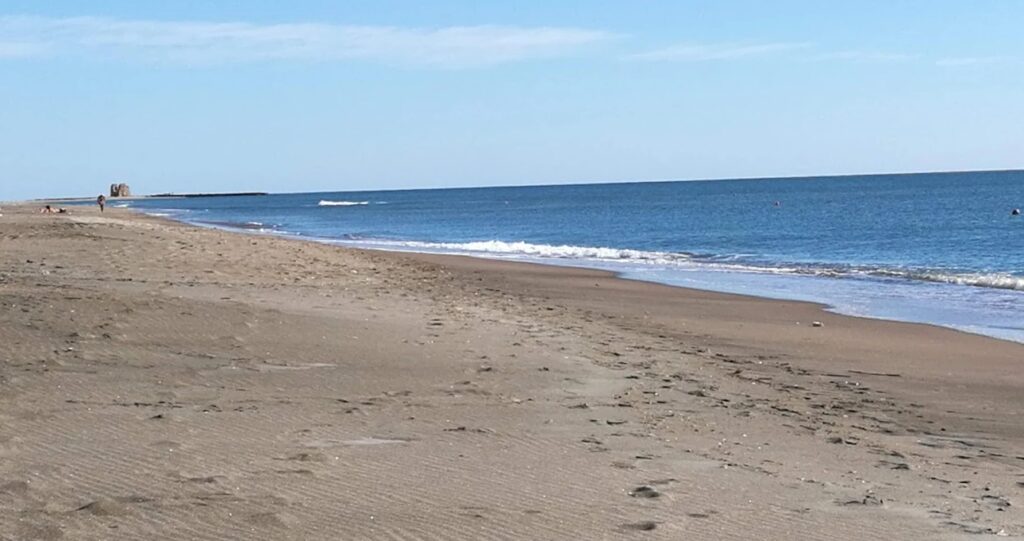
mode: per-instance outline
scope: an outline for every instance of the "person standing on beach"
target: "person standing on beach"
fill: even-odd
[[[97,203],[102,213],[104,210],[106,201],[106,197],[104,195],[100,194],[97,199]]]

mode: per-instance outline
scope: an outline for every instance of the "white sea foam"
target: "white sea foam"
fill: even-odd
[[[744,255],[703,257],[685,253],[568,245],[553,245],[493,240],[458,243],[443,243],[377,240],[353,238],[354,244],[387,249],[464,254],[504,258],[577,260],[648,265],[660,265],[683,268],[785,275],[805,275],[838,278],[848,277],[875,278],[889,278],[954,284],[990,288],[1024,291],[1024,277],[1003,273],[967,273],[943,272],[925,269],[898,269],[862,266],[822,265],[774,265],[743,260],[753,256]]]
[[[1024,291],[1024,277],[1003,273],[951,273],[931,271],[915,271],[901,272],[881,271],[873,274],[885,276],[885,275],[934,282],[1012,290]]]
[[[367,201],[342,201],[320,200],[317,206],[354,206],[367,205],[371,202]]]
[[[493,240],[461,243],[398,242],[394,244],[409,249],[440,250],[451,252],[458,252],[544,258],[631,261],[638,261],[660,263],[667,263],[691,259],[689,254],[601,247],[535,244],[524,242],[509,242]]]
[[[1024,291],[1024,276],[1017,276],[1006,273],[962,273],[924,269],[897,269],[878,267],[852,266],[809,265],[797,267],[776,267],[752,265],[725,265],[726,270],[747,270],[780,274],[808,275],[835,278],[865,277],[872,278],[890,278],[914,281],[941,283],[998,289]]]

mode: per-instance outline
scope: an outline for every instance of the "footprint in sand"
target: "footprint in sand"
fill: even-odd
[[[173,479],[179,482],[185,483],[204,484],[211,484],[218,483],[222,481],[226,481],[228,477],[224,475],[206,475],[192,476],[184,474],[180,472],[175,472],[170,474]]]
[[[322,453],[316,452],[311,453],[307,452],[300,452],[278,460],[284,460],[304,462],[327,462],[327,456]]]
[[[635,498],[657,498],[661,496],[661,493],[653,487],[649,485],[642,485],[628,492],[628,495]]]
[[[657,528],[657,523],[653,521],[641,521],[639,522],[623,524],[619,528],[626,531],[649,531],[653,530]]]
[[[130,505],[148,502],[153,500],[137,496],[128,496],[130,497],[108,498],[102,498],[86,504],[76,509],[75,512],[82,512],[90,514],[94,516],[124,516],[131,513]]]

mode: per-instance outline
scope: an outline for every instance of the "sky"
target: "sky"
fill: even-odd
[[[1024,168],[1024,1],[684,1],[455,1],[154,1],[0,0],[0,200],[96,195],[115,182],[127,182],[136,193],[236,191],[322,191]]]

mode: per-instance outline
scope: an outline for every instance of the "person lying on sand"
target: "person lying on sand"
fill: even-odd
[[[47,205],[40,209],[40,213],[49,214],[56,213],[65,214],[69,211],[65,208],[54,209],[51,205]]]

